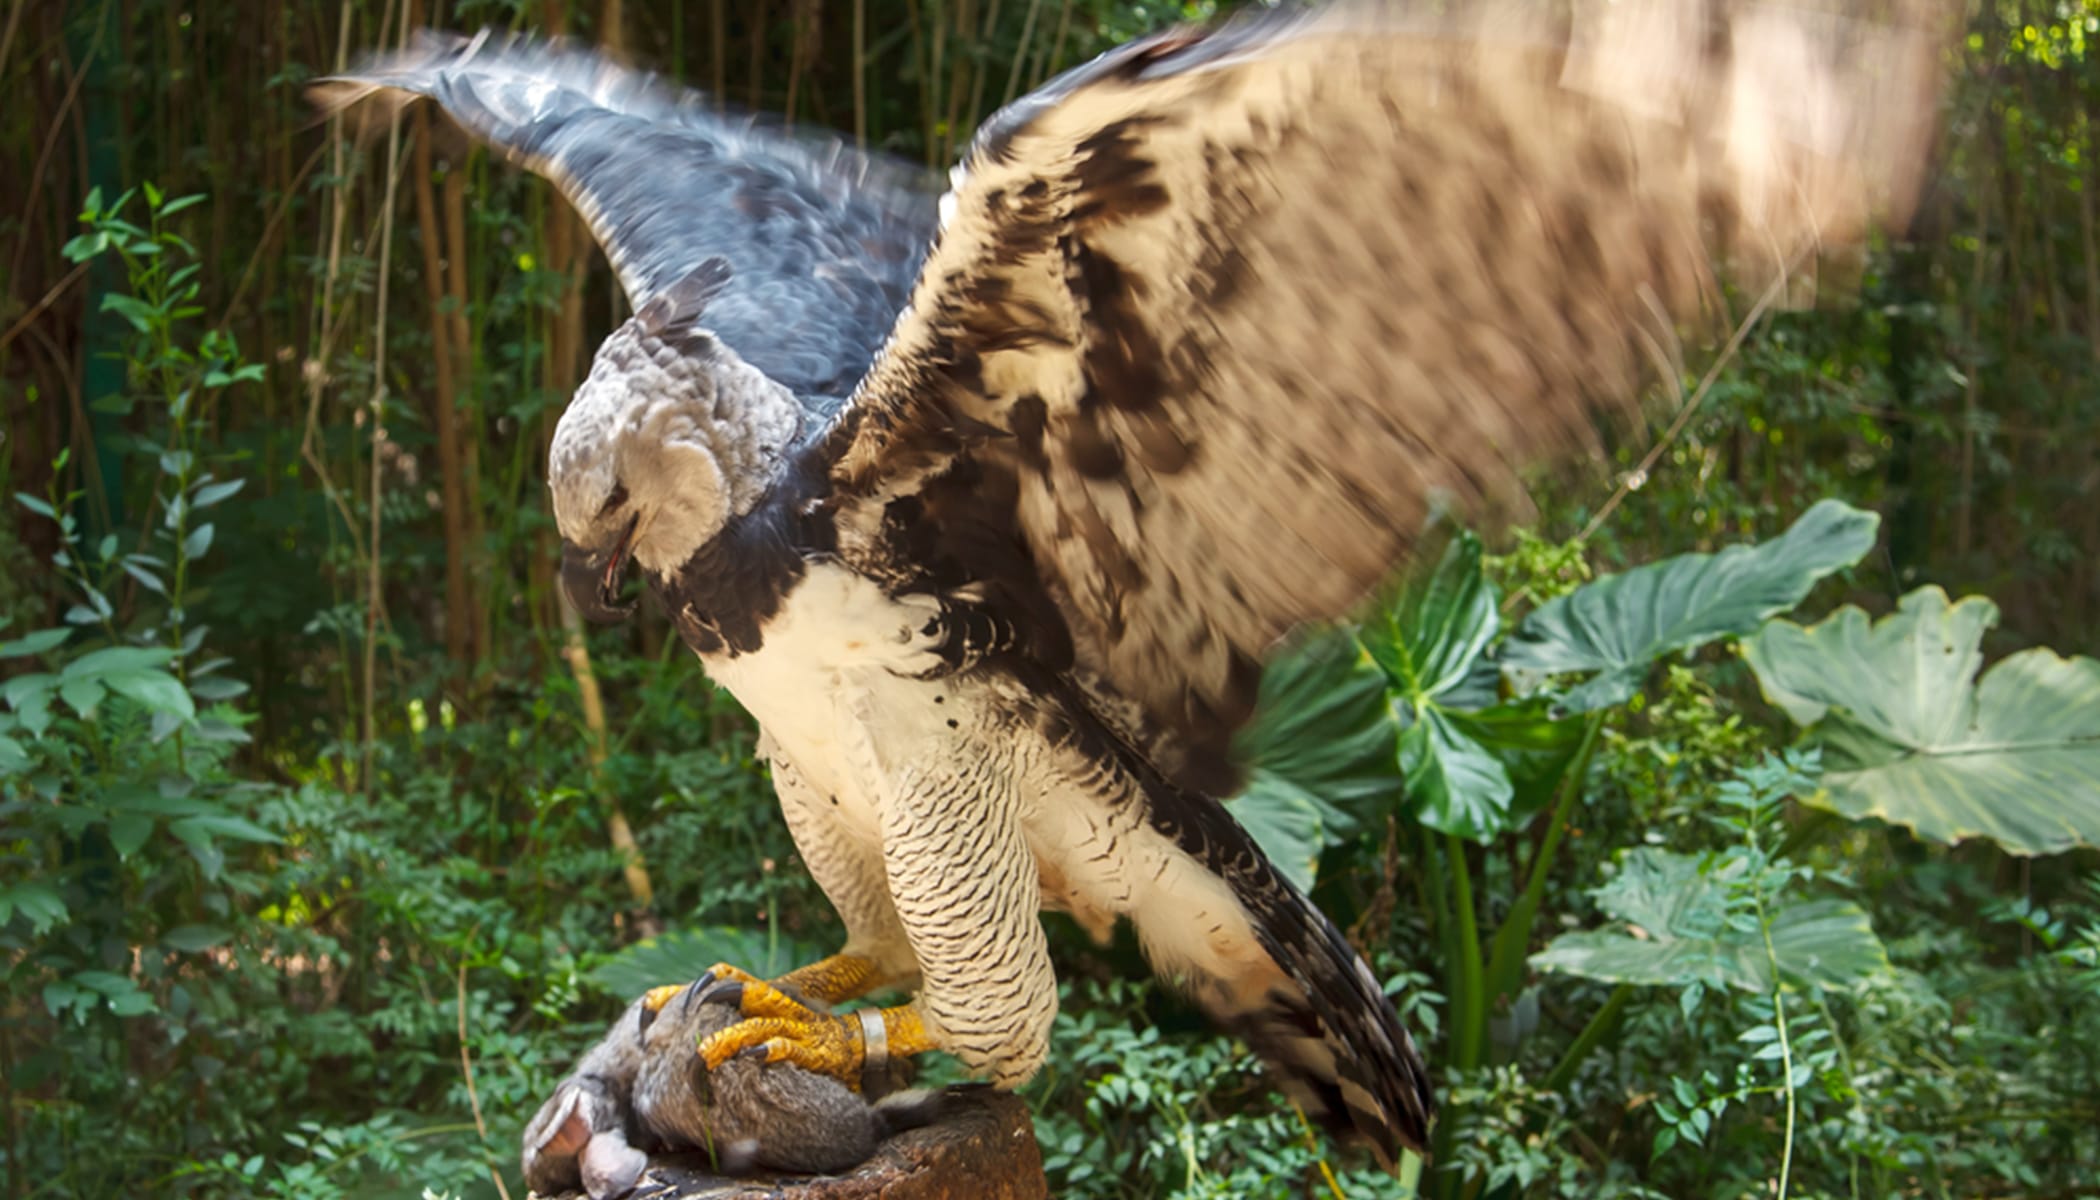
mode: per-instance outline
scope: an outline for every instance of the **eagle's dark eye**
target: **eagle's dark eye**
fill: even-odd
[[[603,517],[626,503],[628,499],[628,493],[623,483],[616,483],[599,510],[598,516]]]

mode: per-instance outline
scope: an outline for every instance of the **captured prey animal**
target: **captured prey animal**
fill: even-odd
[[[987,121],[937,202],[901,170],[849,149],[778,134],[587,52],[517,38],[427,39],[329,83],[328,101],[429,96],[470,132],[560,186],[602,243],[637,311],[606,339],[554,433],[548,473],[568,595],[591,618],[617,618],[628,564],[637,564],[706,670],[757,718],[787,824],[849,932],[842,953],[770,983],[740,976],[745,1021],[707,1040],[710,1062],[750,1048],[850,1080],[867,1060],[940,1048],[1001,1087],[1022,1084],[1044,1062],[1057,992],[1039,909],[1063,910],[1099,937],[1129,919],[1154,967],[1255,1050],[1308,1115],[1387,1162],[1424,1143],[1435,1105],[1422,1057],[1357,950],[1270,862],[1219,803],[1237,787],[1230,743],[1251,712],[1266,655],[1295,626],[1343,616],[1405,558],[1433,507],[1485,513],[1513,496],[1519,469],[1576,455],[1657,369],[1670,370],[1681,328],[1722,315],[1724,288],[1789,288],[1819,248],[1856,242],[1876,214],[1902,217],[1933,132],[1940,28],[1885,5],[1872,21],[1798,8],[1619,0],[1551,20],[1511,2],[1452,13],[1364,4],[1260,12],[1144,37],[1057,78]],[[837,1016],[825,1006],[887,986],[910,991],[907,1004]]]
[[[796,1066],[735,1059],[710,1068],[698,1052],[698,1042],[738,1021],[734,983],[718,982],[657,989],[631,1005],[548,1099],[525,1129],[521,1162],[524,1179],[535,1194],[550,1196],[581,1187],[595,1200],[612,1200],[632,1190],[648,1166],[647,1150],[703,1150],[731,1173],[754,1167],[797,1173],[840,1172],[867,1160],[885,1135],[931,1121],[941,1101],[938,1094],[914,1091],[867,1098],[837,1080]]]

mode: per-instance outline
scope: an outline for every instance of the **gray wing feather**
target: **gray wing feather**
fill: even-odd
[[[703,98],[585,52],[522,37],[424,35],[407,51],[372,58],[314,89],[322,104],[337,109],[376,94],[396,101],[427,96],[475,136],[561,187],[603,245],[636,309],[711,257],[727,259],[733,282],[708,308],[709,326],[740,356],[801,396],[844,396],[863,374],[901,310],[934,228],[934,195],[909,168],[826,139],[799,139],[717,110]]]
[[[1292,625],[1342,615],[1394,568],[1441,500],[1477,513],[1512,495],[1519,468],[1591,445],[1598,411],[1624,405],[1656,364],[1673,360],[1678,322],[1716,315],[1719,277],[1755,288],[1801,267],[1817,248],[1858,239],[1876,208],[1902,215],[1935,127],[1939,29],[1915,20],[1851,21],[1807,11],[1618,0],[1556,27],[1503,4],[1461,21],[1354,3],[1171,31],[1115,50],[1000,113],[982,130],[942,206],[943,230],[894,337],[830,437],[842,552],[869,569],[948,548],[950,575],[972,574],[971,547],[1025,546],[1023,575],[996,588],[1062,620],[1070,645],[1051,648],[1125,734],[1182,784],[1217,794],[1233,782],[1226,746],[1252,705],[1262,657]],[[974,479],[975,506],[941,499],[945,480]]]

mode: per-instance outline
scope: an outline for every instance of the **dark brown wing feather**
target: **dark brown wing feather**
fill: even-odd
[[[871,572],[907,560],[934,578],[973,578],[1059,628],[1035,632],[1037,655],[1072,670],[1108,720],[1180,784],[1221,795],[1233,782],[1225,748],[1250,709],[1264,654],[1294,624],[1341,615],[1393,569],[1440,498],[1476,510],[1509,493],[1518,468],[1586,445],[1599,406],[1625,403],[1657,361],[1673,357],[1678,323],[1714,310],[1716,264],[1753,289],[1802,264],[1817,246],[1857,239],[1874,209],[1902,208],[1935,124],[1936,29],[1746,7],[1717,17],[1675,0],[1621,0],[1556,29],[1503,8],[1456,23],[1353,4],[1174,31],[1120,48],[997,115],[979,135],[943,209],[943,229],[894,337],[831,437],[842,553]]]

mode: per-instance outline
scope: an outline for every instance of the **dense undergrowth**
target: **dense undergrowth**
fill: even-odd
[[[934,162],[1001,96],[1171,12],[1135,4],[881,5],[858,42],[845,9],[542,5],[178,6],[12,7],[0,67],[26,100],[8,115],[10,264],[0,352],[11,519],[0,538],[0,1197],[494,1195],[536,1103],[636,988],[726,956],[763,971],[832,947],[837,923],[793,855],[740,711],[711,689],[658,615],[583,639],[555,607],[538,467],[550,421],[614,305],[557,201],[417,123],[354,151],[309,125],[294,88],[336,55],[413,22],[555,24],[662,48],[658,62],[733,94]],[[1127,937],[1102,948],[1053,919],[1064,997],[1052,1063],[1029,1091],[1058,1196],[2100,1196],[2100,774],[2092,615],[2100,595],[2099,389],[2085,12],[2000,4],[1977,17],[1935,193],[1913,241],[1869,256],[1853,307],[1781,316],[1745,340],[1680,430],[1643,437],[1546,493],[1533,525],[1482,546],[1463,535],[1355,628],[1307,641],[1272,676],[1239,813],[1365,949],[1439,1067],[1446,1103],[1435,1168],[1386,1179],[1318,1144],[1243,1054],[1150,980]]]

